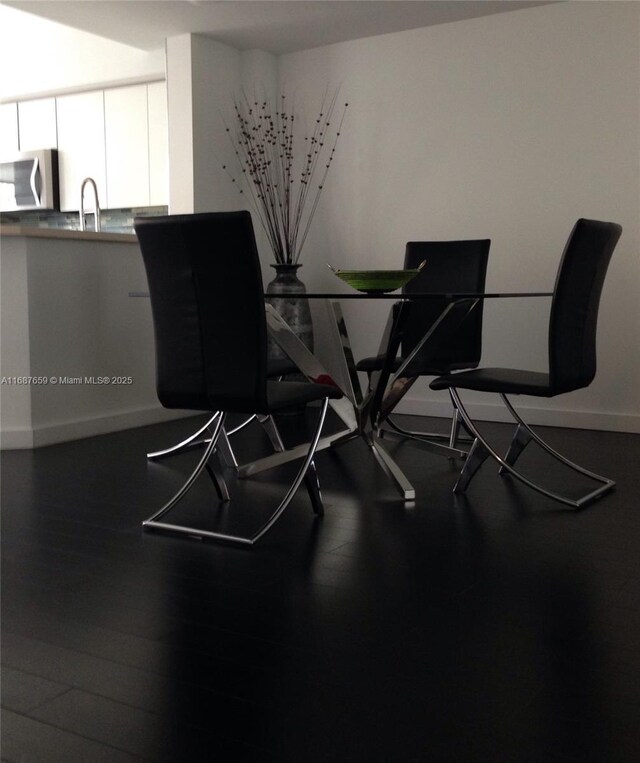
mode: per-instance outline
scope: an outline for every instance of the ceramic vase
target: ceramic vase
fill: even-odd
[[[313,329],[309,302],[305,299],[300,299],[295,296],[306,292],[305,284],[298,278],[298,270],[302,264],[273,264],[276,274],[275,278],[267,284],[266,291],[268,295],[267,300],[284,319],[295,334],[309,349],[313,352]],[[288,356],[273,341],[269,340],[268,359],[283,359]]]

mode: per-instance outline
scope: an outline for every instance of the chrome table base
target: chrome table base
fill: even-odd
[[[334,448],[357,437],[363,438],[376,460],[394,484],[405,501],[415,500],[415,488],[382,443],[382,424],[417,378],[408,374],[407,369],[415,356],[439,332],[450,331],[461,322],[478,301],[450,302],[441,315],[414,350],[395,373],[391,373],[390,366],[397,349],[394,338],[398,336],[398,327],[403,318],[402,304],[397,311],[391,311],[380,343],[379,354],[386,354],[389,360],[388,367],[370,374],[367,392],[363,394],[352,351],[346,323],[339,302],[326,300],[332,336],[326,349],[330,354],[330,362],[343,380],[341,387],[346,397],[337,401],[331,401],[331,405],[346,425],[346,429],[322,439],[317,449]],[[332,375],[290,330],[286,323],[272,307],[267,304],[267,322],[272,337],[307,377],[314,382],[328,380],[334,383]],[[300,449],[293,449],[264,458],[240,468],[239,474],[245,477],[301,456]],[[450,457],[466,458],[466,452],[434,441],[420,440],[419,444],[433,452]]]

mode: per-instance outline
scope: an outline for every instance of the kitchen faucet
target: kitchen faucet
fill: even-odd
[[[82,181],[80,195],[80,209],[79,213],[80,221],[80,230],[82,231],[86,230],[85,222],[84,203],[84,192],[86,184],[90,184],[93,188],[95,208],[95,228],[96,232],[100,231],[100,211],[97,186],[93,178],[87,177]]]

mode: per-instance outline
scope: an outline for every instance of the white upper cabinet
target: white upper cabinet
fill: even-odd
[[[58,147],[59,154],[60,196],[61,211],[77,211],[80,207],[80,190],[83,179],[90,177],[97,183],[100,208],[111,209],[167,205],[169,194],[168,171],[168,119],[165,81],[109,89],[0,105],[0,153],[12,155],[18,152]],[[93,200],[87,188],[86,211],[93,211]]]
[[[44,149],[57,148],[56,103],[56,98],[44,98],[35,100],[20,102],[18,106],[19,134],[20,151],[30,151]]]
[[[104,96],[103,91],[98,91],[65,96],[57,98],[58,141],[61,206],[62,210],[78,210],[80,206],[80,190],[83,179],[91,176],[97,184],[100,205],[103,209],[108,205],[106,179],[105,146]],[[93,209],[93,201],[87,188],[86,211]]]
[[[104,92],[107,183],[107,204],[110,209],[149,206],[149,145],[147,91],[147,85],[109,89]]]
[[[147,93],[148,97],[149,153],[149,205],[154,206],[168,205],[169,191],[168,121],[167,92],[166,82],[156,82],[148,85]]]
[[[18,112],[16,103],[0,104],[0,156],[10,157],[14,155],[19,151],[18,130]]]

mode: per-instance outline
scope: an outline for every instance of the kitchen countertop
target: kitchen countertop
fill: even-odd
[[[4,224],[0,226],[0,236],[43,238],[56,239],[62,239],[84,241],[105,241],[119,243],[138,243],[137,237],[133,234],[123,234],[103,232],[70,230],[66,229],[43,228],[12,224]]]

